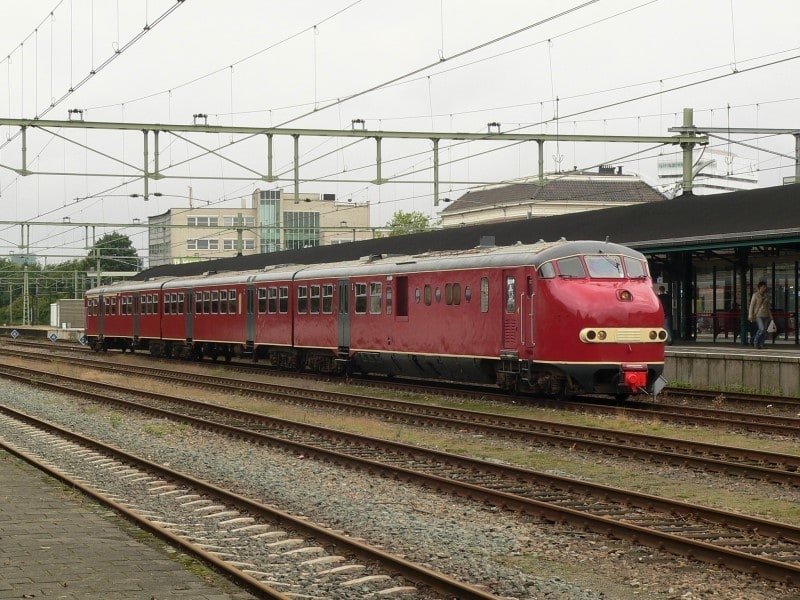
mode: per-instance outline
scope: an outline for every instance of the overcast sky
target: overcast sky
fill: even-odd
[[[682,107],[693,107],[698,126],[800,128],[800,3],[795,0],[602,0],[587,2],[440,0],[346,0],[274,2],[269,0],[60,0],[6,0],[0,30],[0,118],[68,119],[68,109],[82,109],[84,120],[189,124],[196,113],[206,113],[210,124],[345,129],[360,118],[370,130],[485,132],[490,121],[500,123],[501,131],[625,135],[669,135],[668,128],[680,124]],[[27,142],[28,166],[32,171],[119,174],[115,177],[44,175],[21,177],[10,169],[22,163],[18,128],[0,127],[0,220],[130,222],[188,204],[189,187],[195,199],[237,208],[257,187],[293,189],[289,181],[270,183],[254,180],[251,172],[213,155],[184,162],[202,152],[193,142],[212,149],[227,145],[224,155],[260,173],[266,173],[265,140],[213,135],[161,136],[161,169],[177,178],[151,181],[150,190],[165,194],[146,201],[128,195],[143,192],[142,181],[131,182],[134,171],[83,147],[87,146],[140,168],[142,161],[142,134],[54,130],[72,141],[30,131]],[[301,143],[301,177],[329,179],[301,184],[301,191],[327,193],[373,205],[372,225],[383,225],[396,210],[415,210],[436,216],[432,197],[431,142],[384,141],[382,176],[402,176],[404,182],[381,185],[337,181],[374,179],[375,143],[305,137]],[[441,196],[457,198],[474,184],[510,181],[537,173],[537,144],[441,143]],[[568,143],[545,145],[547,171],[590,168],[607,161],[656,184],[656,156],[676,150],[674,146],[652,150],[646,144]],[[793,173],[793,136],[737,136],[753,148],[712,139],[714,148],[738,155],[736,168],[759,173],[759,186],[776,185]],[[83,232],[32,227],[31,242],[40,256],[82,252]],[[275,170],[281,174],[292,165],[291,139],[275,138]],[[0,256],[16,249],[20,228],[0,226]],[[140,249],[146,248],[146,234],[127,231]],[[128,47],[124,46],[177,4],[176,8]],[[397,79],[394,83],[344,102],[337,101]],[[98,72],[68,95],[93,70]],[[220,176],[241,178],[225,181],[208,179]],[[100,68],[120,48],[119,57]]]

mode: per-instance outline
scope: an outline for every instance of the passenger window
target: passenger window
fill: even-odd
[[[270,287],[268,290],[268,313],[273,314],[277,313],[278,311],[277,293],[278,291],[276,287]]]
[[[320,286],[318,285],[311,286],[310,307],[310,312],[314,314],[319,314],[320,310]]]
[[[471,302],[472,295],[472,291],[471,286],[467,285],[466,284],[464,291],[464,298],[467,303]]]
[[[211,295],[210,291],[203,291],[203,314],[211,314]]]
[[[487,277],[482,277],[480,283],[480,308],[482,313],[487,313],[489,309],[489,282]]]
[[[322,312],[325,314],[332,314],[332,309],[333,301],[334,287],[332,284],[327,284],[323,286]]]
[[[202,292],[196,292],[195,295],[195,314],[202,314]]]
[[[288,314],[288,286],[281,286],[279,289],[279,312],[282,314]]]
[[[585,278],[586,274],[583,265],[578,257],[572,257],[568,258],[557,260],[558,269],[561,277],[566,278]]]
[[[452,291],[452,300],[454,305],[461,305],[461,287],[459,283],[454,283]]]
[[[420,288],[416,288],[415,291],[415,299],[416,303],[420,303],[422,294]]]
[[[227,311],[231,314],[237,314],[237,298],[235,290],[229,290],[228,297],[228,304],[229,310]]]
[[[298,286],[297,299],[297,309],[298,313],[303,314],[307,313],[307,286]]]
[[[550,279],[556,277],[555,267],[554,269],[553,263],[549,262],[545,263],[539,267],[538,272],[539,277],[543,279]]]
[[[445,305],[449,305],[453,304],[453,295],[452,284],[449,283],[445,285]]]
[[[393,294],[391,286],[387,286],[386,291],[386,314],[391,316],[392,312],[392,300]]]
[[[171,314],[170,299],[169,294],[165,294],[163,300],[164,305],[163,310],[165,315]],[[127,314],[127,310],[126,303],[127,298],[122,298],[121,314]]]
[[[426,284],[424,287],[424,301],[426,306],[430,306],[432,301],[432,291],[431,286]]]
[[[258,310],[259,314],[263,314],[267,312],[267,288],[258,288]]]
[[[510,314],[516,312],[516,280],[514,276],[506,276],[506,293],[507,297],[506,302],[506,313]]]
[[[382,296],[382,283],[370,283],[369,302],[371,314],[380,314],[381,310]]]
[[[435,299],[437,303],[441,302],[442,297],[442,293],[440,288],[437,286],[435,289],[435,294],[434,292]]]
[[[227,297],[228,299],[228,294],[227,290],[222,290],[219,292],[220,296],[219,311],[222,314],[227,314],[228,304]]]
[[[215,290],[211,292],[211,313],[216,315],[219,311],[219,292]]]
[[[184,293],[179,293],[178,296],[178,314],[182,314],[184,313],[184,309],[185,297]]]
[[[365,283],[355,283],[355,313],[360,314],[365,314],[367,311],[367,287]]]

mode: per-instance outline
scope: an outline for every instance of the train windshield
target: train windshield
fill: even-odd
[[[648,276],[647,263],[644,261],[626,256],[624,256],[623,259],[626,271],[629,278],[645,278]]]
[[[595,278],[623,278],[625,275],[623,270],[621,257],[613,255],[590,255],[584,257],[590,277]]]

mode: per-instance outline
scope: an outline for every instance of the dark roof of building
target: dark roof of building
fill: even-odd
[[[494,206],[524,204],[531,202],[565,201],[569,200],[582,201],[633,203],[659,201],[665,199],[663,195],[638,178],[630,176],[608,176],[593,174],[587,176],[558,178],[546,181],[545,186],[534,183],[520,183],[469,191],[441,211],[446,214]]]
[[[179,265],[164,265],[144,271],[138,278],[172,275],[194,275],[210,270],[257,270],[269,265],[292,263],[302,264],[323,263],[357,259],[363,256],[381,254],[410,254],[431,251],[467,249],[477,246],[483,236],[494,236],[496,245],[511,245],[517,242],[534,243],[540,239],[551,241],[564,237],[570,240],[610,240],[645,252],[665,248],[732,246],[763,240],[800,240],[800,184],[705,196],[685,195],[671,200],[546,217],[444,229],[417,234],[362,241],[344,244],[230,258]]]

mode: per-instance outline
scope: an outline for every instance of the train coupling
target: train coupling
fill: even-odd
[[[646,364],[621,364],[621,375],[620,379],[622,383],[630,392],[635,393],[647,389],[647,384],[648,368]]]

